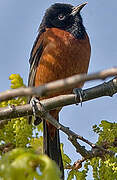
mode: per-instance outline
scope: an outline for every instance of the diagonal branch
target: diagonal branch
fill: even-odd
[[[0,93],[0,101],[7,100],[11,98],[17,97],[20,96],[34,96],[32,95],[41,96],[45,96],[58,92],[65,90],[71,88],[69,89],[77,87],[77,84],[88,81],[99,79],[103,79],[103,80],[107,78],[108,77],[117,75],[117,68],[110,68],[112,69],[105,70],[100,72],[87,75],[88,74],[82,74],[73,76],[65,79],[59,80],[40,86],[36,88],[34,87],[22,88],[11,90],[5,91],[7,92]]]
[[[52,124],[54,126],[59,130],[60,130],[65,133],[68,137],[68,139],[76,149],[76,151],[82,155],[82,157],[87,158],[85,159],[90,159],[94,157],[103,157],[104,154],[108,154],[112,156],[116,154],[115,153],[111,151],[109,151],[100,146],[94,144],[83,137],[77,134],[72,131],[67,127],[66,127],[61,124],[46,111],[42,105],[40,105],[41,107],[41,114],[39,111],[39,115],[44,119],[49,121],[48,122]],[[86,148],[85,147],[80,145],[77,141],[77,139],[78,139],[86,143],[91,146],[92,150],[90,151],[86,150]]]

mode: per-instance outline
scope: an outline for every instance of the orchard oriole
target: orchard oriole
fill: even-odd
[[[40,25],[38,35],[32,49],[30,58],[29,63],[30,61],[30,70],[28,84],[30,86],[39,86],[44,84],[50,82],[60,79],[66,78],[70,76],[83,73],[87,73],[90,57],[90,53],[91,51],[89,39],[82,21],[82,18],[80,14],[81,9],[87,4],[84,3],[75,7],[69,4],[56,3],[46,10],[45,14]],[[44,142],[44,152],[53,160],[57,163],[62,173],[62,179],[64,179],[64,171],[62,159],[61,155],[59,134],[58,130],[50,124],[47,121],[43,120]],[[52,97],[63,94],[67,94],[72,93],[73,89],[68,90],[53,94],[51,96],[40,98],[41,99]],[[50,114],[58,121],[58,115],[61,109],[60,108],[50,111]],[[84,83],[77,84],[77,88],[81,88]],[[41,118],[37,117],[35,123],[37,125]]]

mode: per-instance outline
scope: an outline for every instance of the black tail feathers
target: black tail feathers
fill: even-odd
[[[48,155],[52,160],[54,160],[59,167],[61,172],[61,179],[64,180],[64,170],[62,158],[61,154],[60,145],[59,131],[57,130],[56,129],[55,135],[56,136],[52,139],[49,134],[48,129],[48,128],[47,124],[45,120],[43,120],[43,131],[44,135],[43,133],[44,141],[44,153]]]

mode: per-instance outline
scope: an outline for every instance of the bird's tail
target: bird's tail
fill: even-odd
[[[48,155],[52,160],[54,160],[59,167],[61,172],[61,179],[64,180],[64,171],[62,157],[61,155],[60,144],[59,132],[56,128],[53,139],[50,134],[48,123],[44,120],[43,121],[43,131],[44,135],[43,133],[44,141],[44,153]]]

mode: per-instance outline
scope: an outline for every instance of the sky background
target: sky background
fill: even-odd
[[[77,0],[79,1],[73,0],[47,0],[43,1],[39,0],[22,0],[18,1],[14,0],[0,0],[0,92],[7,90],[9,87],[10,83],[8,79],[11,74],[16,73],[20,74],[23,78],[26,85],[27,83],[29,68],[29,64],[28,60],[33,43],[37,35],[38,28],[45,10],[53,3],[58,2],[69,3],[75,5],[79,4],[86,1]],[[96,72],[105,69],[117,66],[117,34],[116,36],[117,28],[117,0],[110,1],[102,0],[89,0],[87,5],[83,9],[81,14],[83,18],[84,24],[89,35],[92,49],[89,69],[89,73]],[[61,111],[60,115],[60,119],[63,124],[80,135],[83,136],[95,144],[97,138],[96,134],[92,131],[92,127],[94,124],[98,124],[103,120],[108,120],[111,122],[117,122],[116,116],[117,118],[116,107],[117,103],[116,98],[115,94],[113,98],[105,97],[83,103],[83,107],[74,105],[66,107]],[[64,148],[66,153],[72,158],[73,162],[77,160],[79,157],[75,150],[72,146],[68,141],[66,135],[61,133],[61,140],[64,144]],[[94,82],[89,82],[85,84],[85,88],[91,87],[98,84],[103,81],[96,81]],[[86,180],[92,180],[91,170]]]

